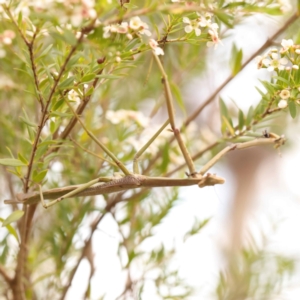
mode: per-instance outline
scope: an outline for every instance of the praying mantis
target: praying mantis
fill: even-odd
[[[207,173],[211,167],[217,163],[224,155],[230,151],[243,149],[251,147],[272,144],[277,148],[284,144],[285,138],[274,133],[263,133],[262,136],[247,142],[234,144],[226,147],[205,164],[199,172],[197,172],[190,154],[182,139],[179,129],[176,128],[172,95],[167,75],[157,55],[153,53],[154,58],[159,68],[162,75],[162,81],[164,88],[168,114],[168,119],[150,139],[136,154],[133,160],[133,172],[130,172],[104,144],[100,142],[92,132],[88,130],[67,99],[65,100],[69,108],[78,121],[86,132],[97,144],[112,160],[119,168],[123,172],[123,176],[115,177],[100,177],[81,185],[75,185],[43,191],[39,184],[39,192],[34,192],[23,194],[17,194],[17,199],[3,201],[7,204],[25,204],[32,205],[41,202],[44,208],[50,207],[64,199],[76,196],[88,196],[105,194],[123,191],[136,188],[173,187],[197,185],[200,187],[210,186],[224,183],[225,179],[215,174]],[[182,179],[178,179],[163,177],[151,177],[139,174],[138,159],[169,124],[181,151],[189,170],[188,178]],[[48,203],[45,202],[46,199],[53,200]]]

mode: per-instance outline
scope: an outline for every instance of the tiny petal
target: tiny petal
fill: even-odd
[[[184,23],[190,24],[191,23],[189,18],[188,17],[184,17],[183,20]]]
[[[192,32],[193,31],[193,27],[191,25],[187,25],[186,27],[185,25],[185,32],[188,33]]]
[[[278,107],[282,109],[286,108],[287,106],[287,101],[285,100],[280,100],[278,104]]]
[[[297,65],[293,65],[292,68],[296,70],[300,69],[299,68],[299,66]]]
[[[288,61],[286,57],[284,57],[280,59],[279,62],[284,65],[288,64]]]
[[[198,28],[196,28],[195,31],[196,36],[200,36],[201,34],[201,30]]]
[[[160,55],[164,55],[164,52],[162,48],[158,47],[154,49],[154,51],[157,56]]]

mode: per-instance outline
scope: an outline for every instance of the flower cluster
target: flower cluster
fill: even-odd
[[[126,34],[126,35],[128,39],[132,39],[134,34],[138,35],[142,35],[151,36],[151,32],[147,29],[149,28],[148,24],[144,22],[137,16],[130,18],[129,24],[128,22],[123,22],[120,24],[114,24],[103,27],[103,36],[104,38],[108,38],[110,37],[112,33]]]
[[[290,103],[293,107],[293,102],[300,104],[299,98],[300,86],[299,76],[300,54],[300,45],[294,45],[293,39],[283,39],[281,43],[282,48],[278,49],[274,48],[270,50],[265,54],[256,58],[257,64],[258,69],[262,68],[266,68],[270,72],[276,72],[278,76],[278,81],[275,86],[277,103],[278,108],[282,109],[286,108]],[[293,84],[289,83],[293,81]],[[278,87],[282,89],[278,90]],[[287,79],[291,78],[292,80]]]
[[[281,43],[282,47],[280,50],[275,48],[270,50],[265,54],[261,56],[256,57],[257,65],[258,69],[262,68],[266,68],[269,72],[276,71],[280,71],[284,70],[289,71],[293,69],[298,71],[300,62],[300,45],[294,45],[292,38],[288,40],[283,39]]]
[[[200,36],[201,34],[201,28],[199,27],[206,28],[207,32],[211,41],[208,41],[207,44],[208,47],[215,46],[215,49],[221,41],[218,34],[218,29],[219,27],[217,23],[212,23],[212,14],[208,13],[207,12],[204,16],[198,13],[197,14],[197,18],[193,19],[186,17],[183,18],[183,23],[186,24],[184,28],[184,29],[186,33],[190,33],[194,31],[196,36]]]
[[[120,109],[120,110],[115,111],[109,110],[106,112],[106,119],[110,121],[113,124],[121,124],[119,123],[127,124],[127,126],[132,125],[130,124],[135,123],[144,128],[149,125],[149,118],[148,118],[142,113],[138,111]]]

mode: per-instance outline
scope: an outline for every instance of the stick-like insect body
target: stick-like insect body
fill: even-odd
[[[201,187],[218,184],[222,184],[226,181],[221,177],[212,174],[208,174],[197,178],[177,179],[173,179],[161,177],[149,177],[141,175],[133,174],[121,178],[115,179],[105,183],[96,184],[82,191],[80,191],[74,195],[70,195],[71,192],[81,187],[82,185],[69,186],[62,188],[58,188],[46,191],[42,193],[44,199],[56,199],[55,203],[67,198],[78,196],[89,196],[105,194],[143,187],[153,188],[154,187],[163,187],[186,186],[197,185]],[[34,192],[36,193],[20,194],[17,195],[17,200],[5,200],[5,204],[16,204],[20,203],[27,204],[33,204],[41,201],[40,193]]]

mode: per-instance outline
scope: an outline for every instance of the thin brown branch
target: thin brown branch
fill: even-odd
[[[34,62],[34,54],[33,52],[34,42],[36,38],[38,33],[38,29],[36,29],[30,42],[28,41],[12,15],[8,7],[5,6],[4,8],[10,19],[17,29],[21,37],[26,45],[27,46],[30,57],[31,68],[33,72],[34,81],[38,99],[42,109],[42,111],[44,106],[42,94],[39,88],[39,82],[36,69],[36,66]]]
[[[39,86],[39,80],[37,74],[36,66],[34,60],[34,54],[33,52],[34,42],[38,33],[38,29],[35,30],[32,40],[29,44],[25,44],[27,45],[30,57],[32,72],[33,70],[34,81],[37,94],[38,100],[41,106],[41,111],[45,110],[44,109],[44,100],[41,92]]]
[[[27,46],[31,43],[26,39],[26,38],[22,31],[19,27],[17,23],[11,13],[8,6],[6,5],[2,5],[2,6],[12,22],[17,29],[21,37]]]
[[[6,270],[2,264],[0,264],[0,274],[9,286],[11,286],[13,278],[7,274]]]
[[[70,59],[83,39],[85,33],[93,29],[94,20],[89,27],[83,29],[75,45],[71,49],[64,62],[57,77],[54,79],[54,83],[51,89],[47,100],[42,110],[42,115],[40,119],[38,127],[37,132],[33,145],[29,161],[23,189],[25,193],[28,192],[30,178],[33,166],[33,163],[37,148],[40,138],[42,130],[48,118],[48,109],[52,99],[54,95],[59,82],[63,74]],[[23,280],[26,267],[25,262],[27,254],[27,249],[26,249],[30,231],[32,222],[36,207],[36,204],[27,209],[27,205],[23,205],[23,209],[25,213],[22,222],[21,240],[20,249],[18,255],[18,262],[14,279],[13,280],[14,286],[13,291],[15,295],[15,299],[24,299],[25,295],[25,288]],[[24,41],[28,48],[31,55],[32,66],[34,70],[32,71],[36,74],[34,61],[33,60],[33,43],[30,44],[22,34],[23,33],[19,30]],[[35,74],[35,84],[38,92],[41,97],[41,94],[39,92],[37,76]],[[7,9],[8,13],[10,11]],[[34,36],[33,40],[34,41],[35,37]]]
[[[162,82],[164,86],[165,96],[166,101],[169,120],[170,125],[175,138],[177,141],[183,156],[189,169],[191,175],[194,176],[196,173],[194,164],[189,152],[184,142],[183,141],[180,131],[176,126],[175,121],[175,113],[172,95],[171,89],[169,84],[168,77],[160,60],[157,55],[153,53],[155,60],[156,61],[161,73],[162,77]]]

